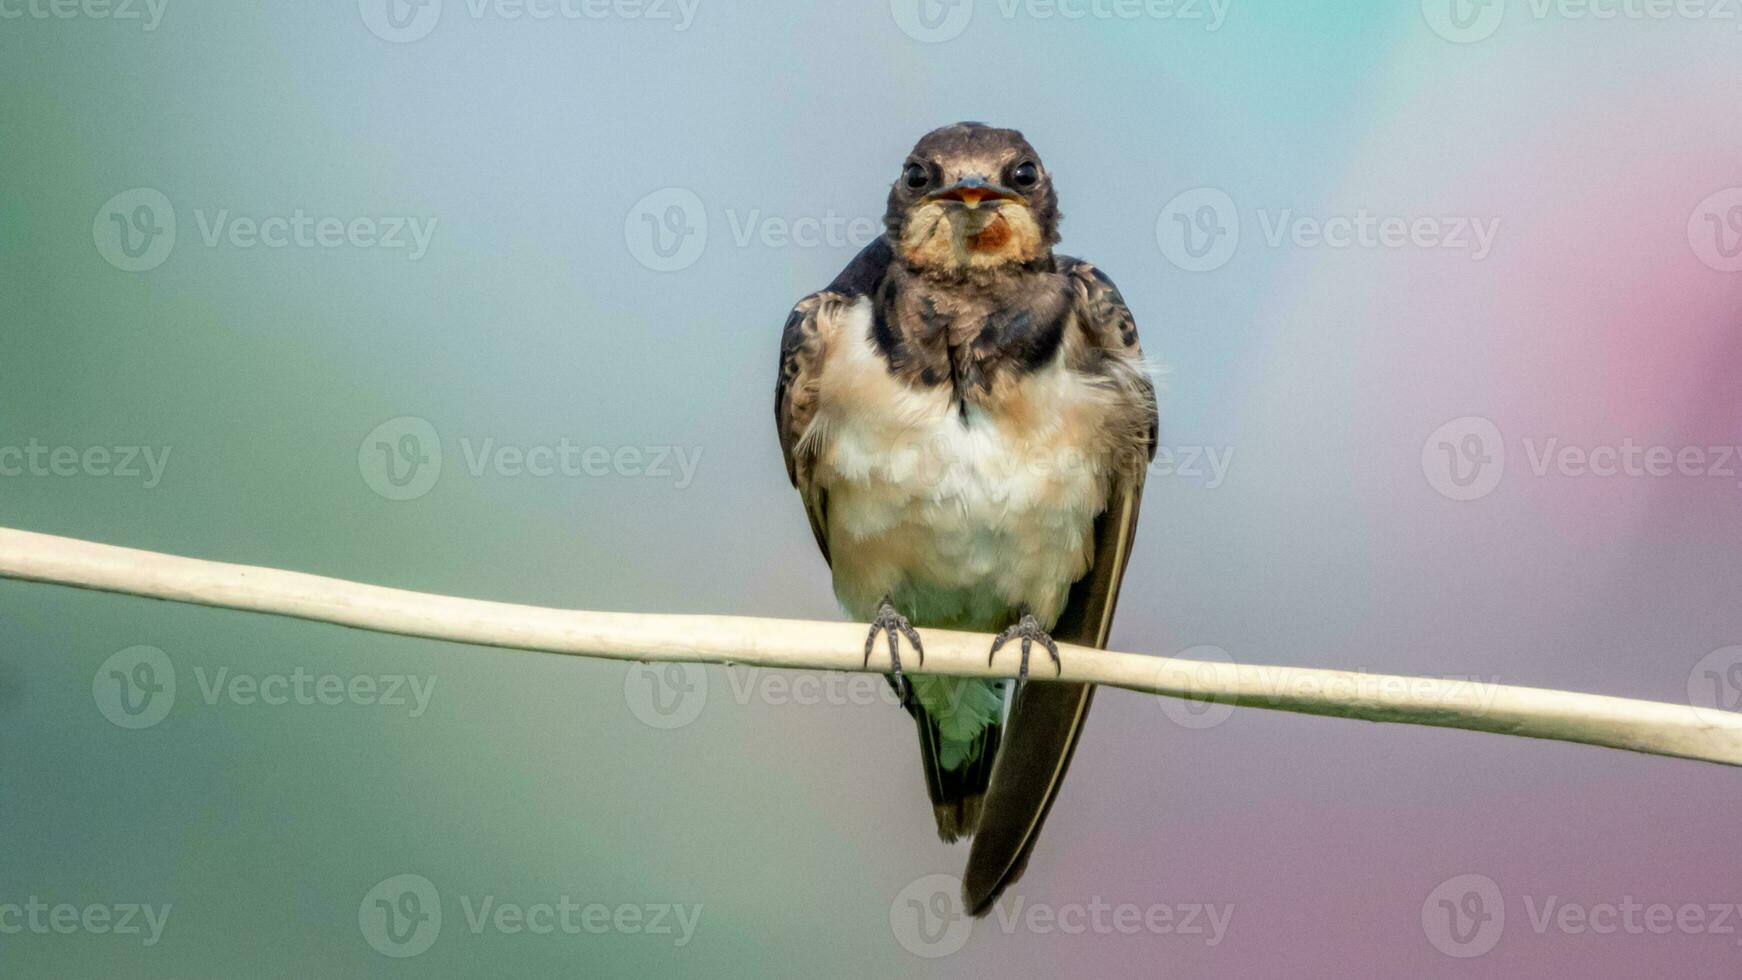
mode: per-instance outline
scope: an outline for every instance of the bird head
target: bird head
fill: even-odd
[[[1050,257],[1060,217],[1050,174],[1020,132],[967,121],[935,130],[922,137],[908,156],[890,192],[885,222],[900,259],[930,276],[958,278],[1040,263]]]

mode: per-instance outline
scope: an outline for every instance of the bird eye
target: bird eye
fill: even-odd
[[[1038,165],[1030,161],[1025,161],[1016,167],[1012,173],[1012,181],[1016,187],[1030,188],[1038,184],[1040,177]]]
[[[908,188],[914,190],[924,189],[930,182],[932,177],[926,167],[916,162],[908,162],[903,171],[903,181]]]

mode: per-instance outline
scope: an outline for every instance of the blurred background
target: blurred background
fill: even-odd
[[[205,0],[0,0],[0,525],[449,594],[585,609],[838,618],[825,570],[781,465],[770,413],[778,332],[793,301],[826,283],[872,235],[905,152],[925,130],[964,118],[1024,129],[1057,177],[1067,252],[1091,258],[1121,285],[1166,384],[1163,441],[1113,639],[1118,650],[1544,686],[1734,709],[1742,698],[1742,374],[1742,135],[1734,112],[1742,45],[1735,5],[1352,0],[894,0],[801,9],[728,0],[405,0],[244,5]],[[13,976],[1446,976],[1716,976],[1742,963],[1742,886],[1732,874],[1742,778],[1720,767],[1555,744],[1102,694],[1030,870],[992,918],[968,924],[948,907],[966,851],[936,841],[909,722],[876,680],[621,664],[495,651],[0,581],[0,971]]]

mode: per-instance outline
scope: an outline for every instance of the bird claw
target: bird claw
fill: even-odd
[[[1021,638],[1021,658],[1016,686],[1019,692],[1027,682],[1031,649],[1034,643],[1039,642],[1047,651],[1059,676],[1062,676],[1062,664],[1056,643],[1042,628],[1031,612],[1024,608],[1019,621],[1014,625],[1004,630],[994,641],[988,659],[988,666],[992,665],[1000,650],[1009,640]]]
[[[863,666],[868,667],[879,631],[886,634],[891,665],[890,680],[903,707],[911,704],[912,688],[903,672],[900,659],[898,637],[905,637],[918,657],[920,666],[924,666],[924,651],[918,632],[913,628],[908,619],[897,612],[888,597],[884,597],[872,622],[865,644]]]

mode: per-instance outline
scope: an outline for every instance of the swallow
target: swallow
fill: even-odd
[[[1021,132],[966,121],[925,134],[906,158],[888,195],[885,228],[828,287],[799,301],[784,326],[774,408],[780,446],[844,611],[870,624],[865,663],[887,643],[890,683],[918,727],[923,774],[942,840],[973,839],[962,883],[965,908],[978,917],[1022,874],[1075,749],[1093,694],[1092,686],[1044,679],[1060,668],[1058,641],[1104,649],[1134,538],[1145,475],[1157,445],[1157,407],[1131,312],[1112,281],[1089,262],[1054,253],[1061,218],[1052,176]],[[989,660],[1019,650],[1017,682],[904,674],[901,647],[923,666],[923,627],[993,633]],[[1038,648],[1049,658],[1030,685],[1030,657]]]

